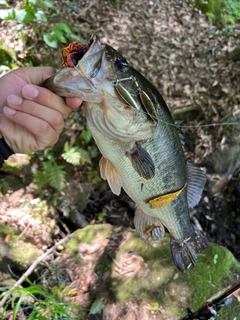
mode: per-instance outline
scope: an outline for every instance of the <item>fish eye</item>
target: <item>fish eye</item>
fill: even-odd
[[[122,58],[118,58],[120,57],[116,58],[115,57],[114,62],[115,66],[121,71],[124,72],[128,69],[129,65],[126,59]]]

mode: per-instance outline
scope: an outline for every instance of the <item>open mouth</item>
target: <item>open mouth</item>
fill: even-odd
[[[73,68],[77,66],[79,59],[80,61],[89,49],[93,42],[93,38],[91,38],[88,44],[83,43],[79,42],[73,42],[71,43],[66,47],[62,49],[62,64],[61,66],[65,68],[68,67]]]

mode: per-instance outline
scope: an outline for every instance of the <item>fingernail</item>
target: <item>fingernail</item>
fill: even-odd
[[[22,90],[22,92],[25,98],[30,99],[36,98],[38,96],[39,92],[37,88],[33,86],[29,85],[25,85]]]
[[[9,105],[14,105],[16,106],[21,104],[22,102],[22,98],[18,96],[12,94],[7,97],[7,101]]]
[[[16,112],[17,111],[6,106],[3,108],[4,113],[11,116],[12,114],[13,116]]]

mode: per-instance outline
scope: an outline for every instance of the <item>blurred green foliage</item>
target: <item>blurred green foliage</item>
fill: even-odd
[[[11,305],[12,311],[11,319],[15,320],[22,318],[23,314],[27,316],[25,317],[30,320],[72,320],[72,319],[81,320],[86,319],[86,314],[92,315],[100,313],[104,305],[103,298],[98,299],[93,302],[89,310],[88,308],[84,309],[67,301],[73,290],[70,287],[67,291],[65,288],[67,286],[63,283],[56,285],[50,290],[42,285],[32,283],[27,277],[26,279],[27,287],[19,287],[8,290],[1,294],[0,295],[0,300],[7,294],[11,293],[12,295],[4,306],[0,311],[0,315],[1,319],[6,319],[10,315],[8,310]]]
[[[64,292],[63,290],[65,286],[55,287],[49,292],[46,287],[38,284],[33,284],[29,279],[25,279],[29,286],[25,288],[20,287],[9,290],[0,295],[0,299],[4,297],[6,294],[11,293],[12,295],[0,312],[1,319],[5,319],[9,315],[8,311],[7,311],[10,305],[14,307],[12,312],[11,319],[15,320],[18,319],[21,314],[27,315],[27,319],[31,320],[39,319],[43,320],[47,319],[62,320],[72,320],[71,313],[74,309],[78,308],[78,317],[75,319],[84,319],[84,313],[79,310],[79,305],[78,307],[65,301],[64,298],[68,296],[69,292]]]
[[[200,9],[210,20],[213,24],[219,27],[223,27],[228,25],[232,25],[236,23],[240,18],[240,1],[238,0],[192,0],[196,7]]]
[[[76,41],[81,40],[71,29],[67,24],[62,22],[58,23],[52,23],[50,17],[55,13],[56,15],[56,8],[51,1],[47,0],[23,0],[21,4],[20,8],[12,8],[4,18],[4,20],[9,21],[15,21],[19,24],[33,24],[32,30],[43,39],[46,44],[50,47],[54,48],[58,48],[59,42],[65,44],[72,40]]]

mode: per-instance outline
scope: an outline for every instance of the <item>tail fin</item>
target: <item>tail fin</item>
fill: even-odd
[[[171,241],[171,247],[172,257],[174,261],[175,264],[179,270],[184,272],[195,267],[198,254],[207,249],[208,245],[207,246],[207,241],[206,239],[197,228],[194,228],[194,231],[190,237],[182,241],[172,240]]]

